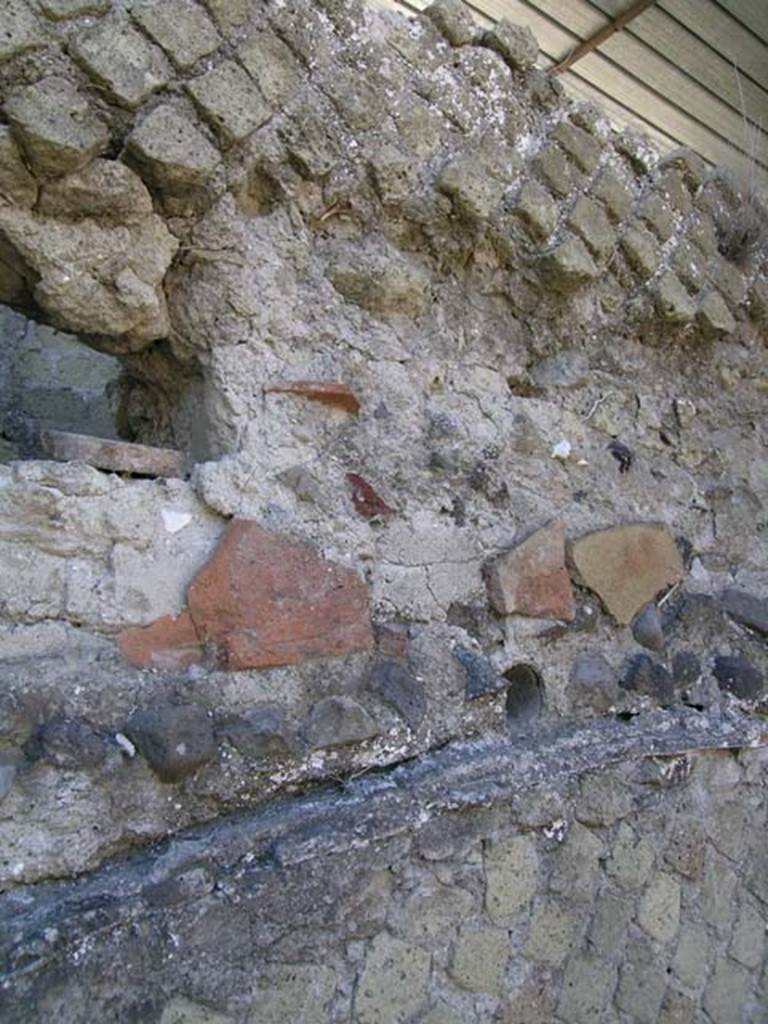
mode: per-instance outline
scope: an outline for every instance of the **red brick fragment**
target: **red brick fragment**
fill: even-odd
[[[501,614],[515,613],[533,617],[558,619],[571,622],[575,615],[575,605],[570,578],[565,566],[564,524],[558,520],[537,531],[520,544],[486,564],[484,571],[489,602]]]
[[[288,394],[300,396],[319,403],[339,408],[351,413],[355,414],[361,409],[361,403],[348,386],[340,382],[320,381],[305,381],[296,381],[280,382],[266,388],[266,393]]]
[[[388,505],[365,479],[356,473],[348,473],[346,478],[352,486],[352,502],[357,512],[365,518],[373,518],[377,516],[395,515],[396,511]]]
[[[125,629],[117,637],[118,646],[125,657],[133,664],[139,667],[171,670],[180,669],[203,661],[204,651],[190,613],[185,609],[178,616],[166,615],[146,626]]]
[[[188,590],[188,606],[201,640],[216,645],[221,666],[230,669],[254,669],[299,663],[309,658],[340,655],[373,647],[373,634],[369,615],[367,586],[355,572],[322,558],[311,547],[262,528],[254,521],[241,519],[231,521],[211,559],[198,574]]]

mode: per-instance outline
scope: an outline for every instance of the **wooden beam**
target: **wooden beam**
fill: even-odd
[[[635,0],[624,12],[610,22],[589,38],[578,45],[570,54],[551,69],[550,74],[559,74],[571,67],[581,58],[597,49],[603,42],[622,29],[657,0]]]

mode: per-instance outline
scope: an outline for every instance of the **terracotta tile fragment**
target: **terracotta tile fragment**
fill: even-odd
[[[278,382],[266,388],[266,393],[287,394],[299,396],[355,414],[361,409],[361,403],[348,386],[340,382],[303,380],[299,381]]]
[[[125,629],[117,637],[118,647],[128,660],[137,667],[171,670],[180,669],[203,661],[204,650],[189,612],[185,609],[178,616],[166,615],[146,626]]]
[[[352,501],[357,513],[366,518],[372,518],[380,516],[396,515],[396,511],[387,504],[370,484],[361,476],[355,473],[349,473],[345,476],[352,487]]]
[[[252,520],[232,520],[210,560],[198,574],[188,590],[188,608],[202,640],[217,646],[221,666],[230,669],[264,668],[298,663],[310,658],[340,655],[373,647],[373,634],[369,616],[367,586],[355,572],[322,558],[311,547],[264,529]]]
[[[484,573],[489,601],[495,610],[503,614],[518,614],[541,618],[553,618],[571,622],[575,615],[575,606],[571,582],[565,566],[565,539],[563,522],[555,521],[531,535],[520,544],[485,564]]]

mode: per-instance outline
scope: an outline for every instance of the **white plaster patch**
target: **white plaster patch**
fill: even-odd
[[[167,507],[161,509],[161,514],[166,531],[172,534],[179,532],[192,521],[192,514],[180,511]]]

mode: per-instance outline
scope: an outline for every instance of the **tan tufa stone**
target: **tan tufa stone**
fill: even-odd
[[[571,549],[573,562],[586,586],[598,594],[608,611],[620,624],[628,624],[638,611],[665,589],[683,578],[684,572],[681,557],[672,534],[666,527],[643,524],[634,524],[595,531],[573,542]]]
[[[249,669],[294,664],[313,657],[336,656],[373,647],[373,634],[369,616],[367,587],[356,573],[322,558],[310,547],[260,527],[254,520],[232,520],[212,557],[198,574],[188,590],[188,607],[202,641],[216,645],[221,665],[229,669]]]
[[[486,564],[484,572],[489,601],[495,610],[503,614],[515,613],[540,618],[554,618],[570,622],[576,614],[571,582],[565,566],[565,543],[564,526],[561,521],[556,521],[537,531],[520,544]]]

